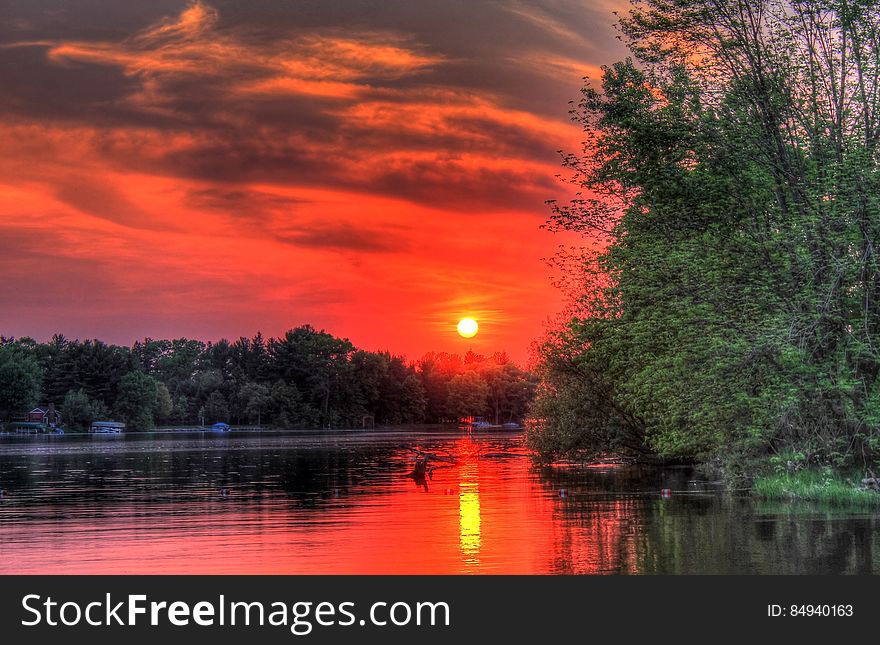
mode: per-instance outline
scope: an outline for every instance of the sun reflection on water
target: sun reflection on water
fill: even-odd
[[[461,480],[459,488],[459,510],[460,546],[463,562],[472,565],[478,565],[481,545],[481,524],[479,488],[476,464],[470,463],[463,466],[461,470]]]

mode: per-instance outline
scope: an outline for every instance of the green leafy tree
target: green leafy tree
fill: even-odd
[[[83,432],[87,430],[92,422],[96,420],[95,407],[93,403],[83,389],[71,390],[65,395],[61,409],[62,418],[65,427],[70,430],[76,432]]]
[[[172,416],[174,408],[172,399],[169,391],[167,387],[163,382],[159,381],[156,385],[156,402],[154,410],[154,416],[156,421],[163,422],[167,422]]]
[[[588,86],[575,114],[587,134],[584,154],[568,156],[565,162],[583,193],[568,205],[555,205],[549,228],[583,233],[604,244],[604,251],[560,258],[575,288],[572,319],[561,329],[564,343],[544,347],[544,385],[535,412],[549,431],[532,435],[537,443],[559,435],[560,447],[577,444],[577,422],[566,413],[568,408],[586,410],[590,401],[604,404],[605,415],[586,414],[579,427],[587,445],[597,447],[603,434],[618,441],[621,420],[660,455],[701,459],[722,465],[732,476],[755,471],[773,453],[794,449],[814,460],[837,464],[870,459],[878,446],[880,348],[880,197],[877,145],[880,140],[880,15],[870,3],[821,1],[639,0],[621,25],[635,58],[605,68],[601,90]]]
[[[484,362],[478,372],[488,387],[488,413],[496,423],[511,421],[520,421],[526,416],[528,405],[534,397],[536,384],[531,375],[519,368],[514,364],[508,361],[500,362],[493,360]]]
[[[301,406],[302,397],[295,385],[286,383],[279,379],[273,385],[270,392],[270,399],[269,404],[274,424],[280,427],[313,426],[317,420],[317,412],[309,406]]]
[[[449,383],[445,414],[448,419],[457,419],[470,416],[482,415],[486,409],[489,392],[489,388],[476,372],[468,371],[452,378]]]
[[[435,423],[442,421],[446,418],[446,407],[449,394],[449,386],[451,379],[464,371],[464,365],[461,357],[455,354],[428,352],[417,363],[417,371],[423,387],[426,402],[425,407],[425,418],[428,422]]]
[[[194,417],[191,411],[190,399],[185,395],[180,395],[174,403],[172,411],[172,417],[175,422],[184,424],[189,423],[194,421]]]
[[[165,340],[145,339],[127,347],[109,345],[97,340],[72,340],[56,334],[48,343],[0,338],[0,413],[17,417],[41,401],[51,403],[64,400],[66,425],[82,430],[90,421],[114,415],[127,422],[131,430],[150,429],[157,423],[191,424],[206,421],[267,422],[284,427],[361,427],[367,418],[384,425],[444,420],[451,379],[468,371],[484,378],[482,370],[490,364],[510,363],[500,354],[490,359],[471,353],[463,360],[457,354],[430,354],[414,365],[391,353],[357,350],[349,341],[305,326],[290,330],[281,337],[265,340],[259,333],[253,338],[207,343],[185,339]],[[495,390],[502,415],[514,414],[514,389]],[[523,373],[511,364],[504,367],[522,381]]]
[[[270,377],[295,386],[297,391],[303,398],[304,407],[317,411],[320,426],[330,425],[338,415],[333,413],[344,405],[348,394],[341,385],[345,382],[351,356],[356,349],[347,339],[336,338],[324,331],[319,331],[308,325],[288,331],[282,338],[270,340],[267,347],[268,373]]]
[[[256,422],[259,426],[262,422],[262,416],[270,401],[270,391],[266,386],[258,383],[248,382],[239,389],[238,398],[242,407],[245,418],[250,422]]]
[[[35,406],[40,395],[41,380],[42,376],[40,367],[31,349],[19,342],[0,339],[0,419],[9,419],[24,414]]]
[[[409,424],[420,423],[424,420],[426,412],[427,400],[424,388],[420,379],[414,374],[410,374],[403,380],[401,398],[400,422]]]
[[[116,402],[116,412],[127,425],[127,429],[136,431],[153,429],[155,422],[155,413],[158,396],[158,389],[156,380],[150,376],[140,371],[135,371],[127,374],[120,380]]]
[[[98,340],[73,341],[57,334],[48,344],[40,345],[35,349],[44,373],[43,382],[44,398],[49,401],[61,401],[68,391],[82,388],[90,398],[111,405],[115,399],[119,382],[133,368],[131,353],[128,348],[108,345]]]
[[[228,404],[226,399],[220,391],[215,391],[210,394],[201,410],[201,413],[205,423],[228,422],[230,415]]]

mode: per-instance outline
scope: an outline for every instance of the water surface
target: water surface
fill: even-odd
[[[841,512],[810,505],[756,503],[743,493],[722,492],[687,468],[662,469],[638,467],[539,468],[525,455],[522,434],[397,431],[318,434],[268,433],[211,433],[86,436],[0,437],[0,487],[8,491],[0,501],[0,573],[535,573],[878,573],[880,515],[870,511]],[[425,482],[407,477],[416,455],[414,448],[454,457],[455,463],[442,463]],[[672,489],[671,498],[661,497],[662,488]]]

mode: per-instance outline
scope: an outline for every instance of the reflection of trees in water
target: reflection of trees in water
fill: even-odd
[[[84,443],[81,450],[52,451],[35,450],[25,453],[0,455],[0,487],[9,489],[11,498],[27,499],[30,505],[89,505],[97,512],[116,503],[180,501],[213,497],[223,488],[229,488],[229,501],[255,502],[264,497],[278,498],[279,492],[300,506],[317,507],[325,500],[344,496],[355,486],[388,480],[397,474],[388,468],[396,447],[391,445],[346,447],[290,447],[281,445],[207,446],[175,447],[172,439],[147,445],[110,446],[105,450],[99,445]]]
[[[385,486],[379,486],[400,474],[389,470],[389,462],[394,449],[389,447],[366,448],[360,447],[355,450],[323,450],[294,451],[286,455],[276,455],[262,463],[265,477],[277,479],[277,485],[267,486],[260,484],[257,488],[271,494],[280,489],[301,506],[318,507],[325,499],[346,496],[352,488],[366,486],[372,495],[387,492]],[[370,485],[377,485],[375,489],[369,489]]]
[[[694,473],[684,469],[664,472],[650,469],[624,468],[612,470],[578,469],[544,469],[540,473],[541,482],[551,490],[567,489],[567,497],[558,499],[553,511],[565,521],[553,523],[552,571],[570,573],[641,573],[674,574],[718,573],[723,574],[766,573],[878,573],[877,565],[879,519],[804,505],[754,503],[749,497],[727,493],[689,492],[688,482]],[[676,491],[670,500],[661,499],[659,482]]]
[[[843,511],[808,503],[757,502],[754,506],[754,521],[759,528],[756,532],[772,549],[776,560],[788,566],[787,572],[837,572],[855,574],[868,574],[880,572],[876,564],[880,540],[877,532],[880,527],[880,520],[875,516],[864,514],[855,518]]]
[[[517,501],[517,519],[528,524],[530,533],[503,535],[506,540],[534,540],[536,556],[547,559],[543,570],[559,572],[732,573],[877,573],[880,520],[867,514],[856,516],[811,505],[756,503],[743,496],[697,492],[692,471],[684,468],[534,469],[531,480],[515,479],[529,471],[529,460],[503,454],[510,444],[483,440],[413,439],[375,443],[318,442],[296,437],[231,437],[224,439],[157,438],[147,441],[118,437],[53,444],[50,440],[29,444],[9,441],[0,455],[0,488],[10,489],[10,497],[0,502],[4,520],[88,517],[90,522],[112,515],[143,516],[162,515],[162,522],[201,520],[201,515],[277,507],[318,509],[309,521],[322,517],[321,509],[356,503],[346,497],[356,492],[358,499],[373,499],[412,489],[405,475],[412,467],[411,445],[436,454],[448,448],[458,463],[444,471],[436,487],[455,486],[456,512],[451,516],[459,555],[487,562],[499,528],[497,511],[511,495],[528,495],[521,505]],[[513,477],[511,490],[500,490],[492,478],[506,474]],[[672,488],[672,500],[660,499],[660,488]],[[419,495],[410,501],[430,506],[430,497]],[[231,489],[228,499],[218,495],[223,486]],[[480,466],[466,477],[462,469]],[[565,498],[557,496],[560,488],[569,491]]]

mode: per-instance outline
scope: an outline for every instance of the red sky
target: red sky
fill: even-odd
[[[566,197],[557,149],[574,150],[580,133],[568,119],[568,100],[577,99],[581,75],[598,76],[598,67],[626,55],[613,30],[613,0],[518,2],[423,0],[403,2],[215,1],[7,0],[0,9],[0,334],[46,339],[54,332],[127,344],[142,337],[235,338],[260,331],[271,336],[304,322],[348,338],[364,349],[387,349],[414,359],[426,351],[505,351],[520,360],[562,302],[544,261],[565,240],[538,229],[548,214],[543,200]],[[479,319],[482,333],[468,342],[455,335],[455,322],[464,315]]]

